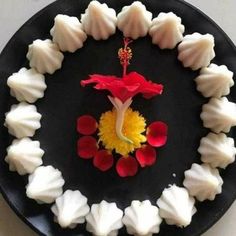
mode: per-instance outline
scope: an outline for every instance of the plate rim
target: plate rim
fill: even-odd
[[[236,54],[236,46],[231,39],[223,29],[209,16],[200,9],[190,3],[183,0],[174,0],[176,1],[183,5],[188,7],[203,17],[220,32],[229,45],[235,52]],[[47,5],[37,12],[22,24],[10,38],[7,42],[4,47],[0,53],[0,60],[6,53],[8,46],[13,42],[15,37],[21,30],[23,28],[28,24],[29,24],[36,19],[49,8],[53,8],[53,6],[61,2],[66,1],[64,0],[56,0],[51,3]],[[2,194],[3,198],[11,209],[16,214],[18,218],[28,226],[32,230],[37,234],[46,236],[47,235],[43,232],[32,223],[28,219],[26,216],[24,216],[10,200],[6,193],[5,193],[4,189],[0,184],[0,193]],[[195,234],[191,235],[194,236],[199,236],[208,230],[218,221],[219,221],[228,210],[234,202],[236,199],[236,192],[235,190],[233,200],[224,206],[221,210],[220,214],[215,216],[215,217],[212,221],[205,225],[204,226],[200,231]]]

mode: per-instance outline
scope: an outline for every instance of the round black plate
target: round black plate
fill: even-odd
[[[84,47],[73,54],[65,53],[65,58],[62,69],[51,76],[45,75],[48,87],[44,98],[35,103],[42,116],[42,128],[38,130],[34,139],[40,141],[42,147],[45,151],[44,160],[45,165],[53,165],[61,170],[66,181],[65,189],[78,189],[89,198],[89,205],[99,202],[103,199],[116,202],[120,208],[124,209],[134,199],[142,200],[150,199],[154,204],[164,188],[173,183],[181,185],[183,180],[184,171],[189,168],[193,162],[201,162],[197,150],[200,138],[210,132],[203,128],[199,116],[202,104],[208,102],[196,91],[194,79],[198,73],[182,67],[181,63],[177,59],[177,50],[161,50],[156,46],[151,44],[150,37],[139,39],[131,45],[134,55],[129,70],[135,70],[150,79],[164,85],[164,95],[148,100],[138,96],[134,101],[132,107],[142,113],[149,123],[155,120],[164,120],[169,126],[169,134],[167,146],[158,150],[158,161],[153,167],[140,170],[136,177],[125,179],[118,177],[114,170],[104,173],[95,169],[90,161],[79,159],[76,154],[76,142],[78,138],[75,127],[77,116],[88,113],[98,118],[103,112],[112,108],[106,97],[106,93],[93,90],[92,88],[81,88],[80,81],[93,73],[121,75],[122,70],[117,57],[117,51],[122,44],[122,34],[118,32],[106,41],[96,41],[89,37]],[[42,10],[27,22],[13,37],[4,50],[0,58],[0,157],[0,184],[3,195],[15,212],[37,232],[47,235],[87,235],[84,225],[78,227],[74,230],[63,230],[53,222],[53,216],[48,205],[39,205],[34,201],[27,198],[25,194],[25,186],[27,182],[27,177],[22,177],[15,173],[8,171],[8,166],[4,161],[7,146],[11,143],[12,138],[8,134],[7,129],[3,127],[4,119],[4,113],[10,109],[10,105],[18,102],[10,96],[6,81],[9,75],[28,65],[26,58],[27,47],[33,40],[50,38],[49,31],[53,24],[53,19],[58,13],[62,13],[79,17],[85,10],[90,0],[62,0],[54,3]],[[144,1],[148,10],[152,11],[155,18],[162,11],[167,12],[172,11],[181,17],[186,28],[186,34],[196,32],[214,34],[216,44],[216,57],[213,61],[217,64],[226,64],[230,70],[236,72],[236,51],[232,43],[222,30],[206,16],[191,6],[181,1],[172,0],[162,1]],[[220,218],[236,197],[236,164],[232,164],[226,170],[221,172],[224,181],[223,193],[212,202],[207,201],[197,205],[198,212],[194,215],[191,225],[185,229],[168,226],[163,223],[161,227],[160,236],[195,236],[201,234]],[[119,12],[123,6],[131,4],[133,0],[106,0],[107,4]],[[236,86],[231,91],[230,100],[236,101]],[[234,128],[229,135],[236,137]],[[126,235],[123,228],[120,235]],[[177,177],[173,178],[173,172]]]

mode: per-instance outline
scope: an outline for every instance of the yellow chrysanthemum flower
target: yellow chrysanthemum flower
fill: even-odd
[[[102,114],[100,118],[98,129],[99,129],[99,139],[107,150],[113,150],[117,153],[122,154],[120,155],[127,156],[131,152],[138,148],[140,148],[142,143],[146,141],[146,137],[142,134],[145,130],[146,124],[144,117],[140,115],[138,111],[134,111],[130,108],[128,108],[125,113],[123,126],[122,131],[123,135],[132,141],[134,143],[129,143],[118,138],[116,132],[116,110],[108,111]]]

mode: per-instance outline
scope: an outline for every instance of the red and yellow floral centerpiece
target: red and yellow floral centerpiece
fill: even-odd
[[[122,78],[111,75],[102,75],[96,74],[92,75],[86,80],[81,80],[81,85],[84,86],[95,83],[94,88],[98,90],[107,90],[112,94],[107,97],[113,106],[113,109],[102,114],[98,123],[91,115],[85,115],[78,118],[77,123],[77,131],[83,135],[78,141],[77,150],[79,157],[86,159],[93,158],[93,165],[102,171],[108,171],[114,164],[114,158],[113,154],[118,154],[119,157],[116,163],[116,169],[119,176],[123,177],[132,176],[136,174],[138,170],[138,163],[142,167],[153,165],[156,161],[156,148],[166,144],[168,127],[163,121],[155,121],[147,127],[145,118],[137,111],[133,111],[130,107],[135,96],[141,93],[146,100],[163,93],[163,85],[147,81],[143,76],[136,72],[131,72],[127,74],[127,68],[132,57],[132,51],[128,46],[131,42],[128,38],[124,38],[124,48],[119,49],[118,54],[120,62],[123,67],[123,74]],[[98,140],[91,136],[98,130]]]

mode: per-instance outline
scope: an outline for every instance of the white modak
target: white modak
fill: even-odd
[[[209,65],[211,61],[215,56],[214,45],[215,47],[214,38],[212,35],[208,34],[203,35],[199,33],[192,33],[194,34],[184,36],[184,37],[181,43],[179,44],[178,49],[179,53],[178,55],[178,59],[183,63],[184,67],[189,67],[194,70],[196,70],[200,69]]]
[[[231,127],[236,126],[236,104],[232,102],[229,102],[227,98],[226,97],[218,98],[214,98],[214,97],[210,99],[208,103],[203,105],[202,110],[200,116],[203,121],[204,128],[205,127],[210,129],[214,132],[217,133],[224,132],[228,133],[230,131]]]
[[[7,155],[5,159],[6,162],[9,163],[9,169],[12,171],[17,171],[19,175],[22,175],[29,174],[33,173],[35,169],[43,163],[42,158],[43,154],[44,156],[44,151],[40,148],[40,144],[39,141],[34,141],[27,137],[25,137],[25,138],[13,140],[12,144],[7,148]]]
[[[209,133],[207,136],[202,138],[200,142],[200,147],[199,145],[198,151],[201,155],[201,158],[202,162],[207,163],[213,167],[214,168],[218,167],[220,168],[224,168],[224,170],[227,166],[235,161],[236,150],[235,145],[234,139],[226,136],[224,133],[214,134],[216,133]]]
[[[26,102],[32,103],[36,102],[36,100],[43,97],[44,96],[44,92],[47,87],[46,83],[45,82],[45,76],[39,73],[34,69],[31,69],[27,70],[26,68],[22,68],[16,73],[14,73],[8,78],[7,83],[11,90],[10,91],[11,95],[21,102],[25,101]]]
[[[157,44],[161,49],[171,49],[175,48],[177,44],[183,40],[183,34],[185,30],[185,26],[181,23],[182,21],[180,17],[179,17],[175,14],[171,12],[167,13],[160,13],[157,17],[153,19],[151,26],[149,30],[149,33],[152,38],[152,42],[153,44]]]
[[[230,89],[234,84],[233,75],[235,74],[224,65],[219,66],[217,65],[212,63],[207,67],[201,69],[200,74],[195,80],[197,84],[197,90],[201,92],[204,97],[215,97],[220,98],[220,97],[228,95],[230,93]]]
[[[59,51],[59,48],[57,44],[52,42],[52,40],[48,39],[44,40],[36,39],[30,46],[29,44],[29,49],[27,54],[27,58],[29,61],[31,67],[36,69],[39,73],[43,74],[46,73],[52,74],[57,70],[61,68],[63,59],[64,59],[64,55]]]
[[[164,220],[165,218],[166,223],[170,225],[176,225],[179,227],[185,227],[189,225],[191,223],[192,217],[196,212],[196,210],[195,205],[194,207],[195,202],[194,198],[190,196],[188,192],[185,188],[176,186],[177,185],[173,185],[163,190],[161,197],[157,200],[157,204],[160,210],[160,215]]]
[[[123,211],[117,207],[116,203],[109,203],[103,200],[103,201],[98,204],[94,204],[92,205],[90,213],[86,216],[87,226],[86,224],[86,229],[94,235],[102,236],[104,235],[111,236],[115,235],[114,236],[118,235],[118,231],[123,225],[122,221]]]
[[[120,13],[116,14],[115,10],[111,8],[107,4],[96,1],[91,1],[80,19],[70,16],[60,14],[55,17],[54,24],[50,32],[53,39],[39,40],[33,41],[28,50],[27,56],[31,69],[23,68],[8,78],[8,85],[11,89],[11,93],[20,103],[12,106],[10,111],[6,114],[5,125],[8,129],[9,133],[17,138],[8,148],[5,160],[9,163],[9,170],[16,171],[21,175],[30,174],[26,188],[26,195],[40,203],[54,203],[51,209],[55,216],[55,221],[62,227],[73,228],[86,221],[86,227],[88,231],[97,236],[116,236],[120,228],[125,225],[128,233],[133,235],[148,236],[159,232],[162,219],[168,224],[185,227],[191,223],[192,217],[196,212],[194,195],[200,202],[207,199],[212,200],[220,193],[223,182],[216,167],[225,168],[231,163],[235,161],[235,155],[236,151],[233,139],[220,132],[229,132],[231,127],[236,125],[236,104],[228,101],[227,97],[221,97],[229,94],[230,88],[234,85],[233,74],[226,66],[218,66],[210,63],[215,56],[214,48],[215,44],[213,35],[207,34],[203,35],[196,32],[184,36],[185,27],[180,17],[171,12],[162,12],[152,20],[153,15],[142,2],[136,1],[128,6],[124,6]],[[33,103],[38,99],[43,97],[46,86],[44,74],[52,74],[62,67],[64,56],[62,52],[74,52],[83,46],[86,39],[90,36],[97,40],[106,40],[116,32],[117,27],[125,36],[134,39],[148,35],[152,38],[152,43],[163,49],[170,49],[178,47],[178,59],[182,62],[184,67],[188,67],[194,70],[201,69],[200,74],[196,79],[197,89],[203,96],[211,98],[209,102],[203,106],[201,116],[204,126],[219,134],[211,133],[202,139],[198,150],[201,155],[201,159],[205,164],[201,165],[193,164],[190,170],[185,171],[184,188],[173,185],[163,190],[162,194],[157,201],[157,206],[152,205],[148,199],[142,202],[135,199],[124,212],[117,207],[116,203],[110,203],[103,200],[97,204],[92,204],[91,209],[87,203],[87,198],[78,191],[67,190],[63,192],[64,180],[60,171],[52,166],[42,166],[44,152],[40,147],[40,143],[30,139],[41,126],[40,122],[41,116],[37,111],[36,106],[27,103]]]
[[[27,186],[26,187],[26,193],[28,197],[35,200],[39,203],[53,203],[56,199],[57,197],[61,196],[63,192],[62,188],[65,182],[60,171],[51,166],[40,166],[31,174],[29,176],[29,182]]]
[[[196,199],[202,202],[202,201],[207,200],[214,200],[216,195],[221,193],[222,191],[222,187],[223,181],[219,174],[219,173],[218,169],[212,168],[207,164],[203,164],[201,165],[193,163],[191,169],[186,171],[185,172],[185,178],[183,184],[188,190],[191,196],[197,197],[196,198]]]
[[[59,47],[62,52],[66,52],[67,51],[72,53],[76,51],[78,49],[83,47],[83,44],[87,37],[86,33],[83,30],[82,25],[79,20],[78,18],[74,17],[67,16],[67,15],[60,14],[55,17],[54,21],[54,25],[52,29],[50,31],[51,36],[52,34],[53,42],[58,44]]]
[[[128,234],[134,235],[138,235],[142,236],[151,235],[155,233],[159,233],[160,229],[160,225],[162,221],[161,217],[159,215],[159,210],[156,206],[152,205],[150,201],[146,200],[142,202],[136,200],[131,202],[131,206],[130,206],[126,208],[124,213],[123,222],[127,229]]]
[[[110,8],[104,3],[102,4],[97,1],[91,1],[86,10],[84,14],[81,15],[81,20],[83,28],[86,34],[90,35],[91,36],[96,40],[101,40],[101,39],[105,40],[116,32],[116,21],[117,23],[116,13],[114,9]]]
[[[11,106],[11,110],[7,113],[6,114],[5,125],[8,129],[9,133],[17,138],[30,137],[34,136],[36,130],[40,128],[41,127],[40,120],[42,116],[41,114],[37,112],[37,109],[35,105],[31,105],[24,102],[21,102],[20,104],[14,105]]]
[[[123,7],[122,11],[117,15],[117,26],[123,33],[124,37],[129,37],[133,39],[137,39],[137,38],[146,36],[148,32],[152,22],[152,13],[146,10],[146,7],[140,2],[139,1],[135,1],[129,6],[127,6]]]
[[[70,190],[66,190],[61,196],[56,199],[55,203],[51,208],[51,209],[55,216],[54,219],[62,228],[74,228],[78,225],[76,224],[81,224],[85,222],[85,217],[89,212],[89,207],[87,203],[87,198],[81,194],[78,190],[74,191]]]

